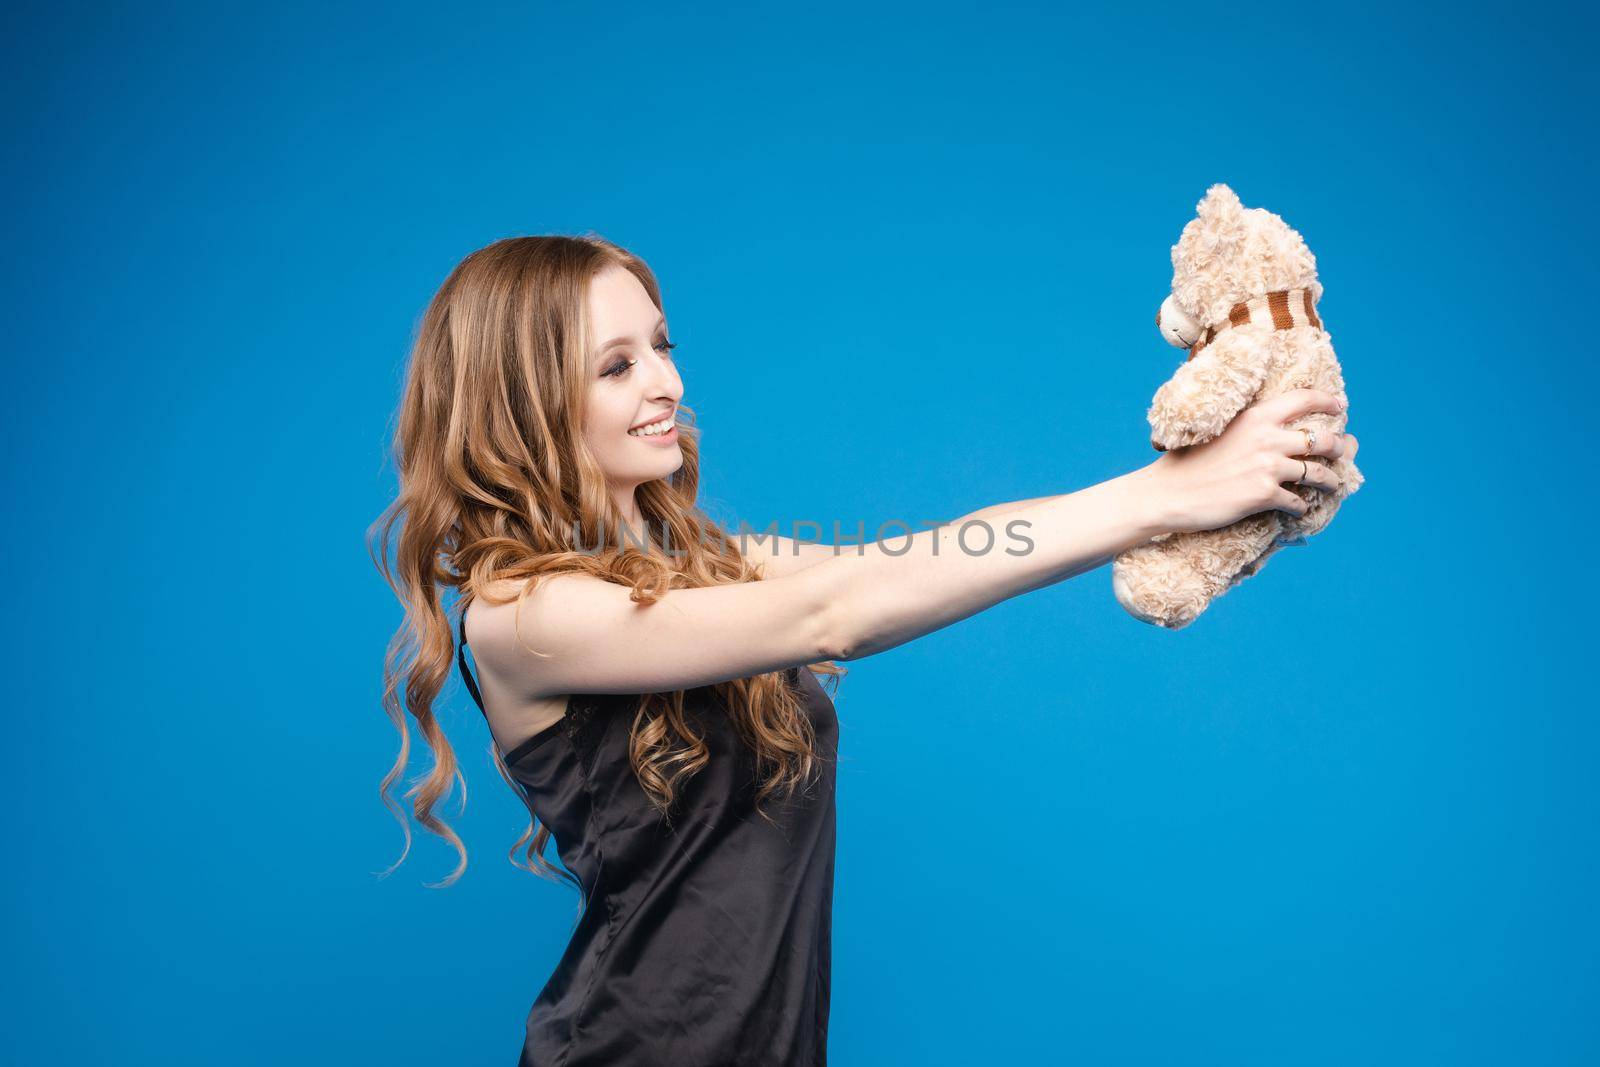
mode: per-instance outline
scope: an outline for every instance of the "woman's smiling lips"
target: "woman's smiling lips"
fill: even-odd
[[[663,444],[676,442],[678,435],[676,423],[668,431],[653,435],[628,434],[631,438],[654,444]]]
[[[629,436],[649,442],[662,444],[675,442],[678,435],[676,424],[674,420],[676,413],[676,406],[673,409],[637,426],[630,428]],[[672,422],[668,430],[652,435],[644,435],[631,432],[662,422]]]

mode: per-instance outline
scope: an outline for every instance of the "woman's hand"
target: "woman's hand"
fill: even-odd
[[[1265,399],[1241,411],[1216,439],[1170,450],[1147,468],[1167,519],[1164,525],[1174,532],[1213,530],[1266,510],[1278,510],[1297,517],[1305,512],[1309,504],[1282,484],[1298,482],[1325,490],[1336,490],[1339,481],[1326,464],[1307,457],[1303,478],[1301,456],[1353,457],[1359,444],[1352,434],[1318,433],[1316,447],[1306,452],[1306,434],[1298,429],[1287,429],[1284,424],[1316,410],[1336,415],[1342,410],[1336,397],[1320,389],[1297,389]]]

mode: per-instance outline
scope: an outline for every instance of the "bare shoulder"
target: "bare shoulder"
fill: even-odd
[[[519,632],[517,600],[527,583],[521,579],[495,582],[485,589],[497,599],[511,598],[505,603],[491,603],[486,599],[476,599],[468,606],[465,627],[476,670],[476,678],[491,733],[501,753],[507,753],[525,740],[556,724],[567,712],[569,695],[528,693],[525,683],[526,672],[520,668],[521,655],[515,651],[524,642]],[[538,593],[523,602],[523,622],[527,619],[527,606]]]
[[[526,644],[531,622],[535,622],[547,603],[546,590],[556,583],[565,583],[577,575],[541,575],[529,590],[529,579],[501,579],[488,584],[469,607],[466,625],[468,640],[477,658],[503,661],[509,657],[514,646]]]

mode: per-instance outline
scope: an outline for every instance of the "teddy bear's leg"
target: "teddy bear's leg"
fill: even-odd
[[[1255,515],[1220,530],[1180,533],[1144,543],[1118,555],[1112,562],[1113,589],[1119,603],[1136,619],[1169,629],[1181,629],[1200,615],[1210,602],[1259,568],[1272,551],[1279,528],[1274,511]]]
[[[1271,362],[1264,357],[1263,342],[1257,331],[1236,327],[1225,331],[1197,356],[1183,364],[1156,392],[1147,416],[1152,429],[1152,445],[1164,451],[1216,438],[1238,413],[1251,402],[1262,386]]]

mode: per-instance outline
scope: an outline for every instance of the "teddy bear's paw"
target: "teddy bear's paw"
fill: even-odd
[[[1364,475],[1353,462],[1345,461],[1340,464],[1339,472],[1341,479],[1340,493],[1341,497],[1347,497],[1354,494],[1365,482]]]
[[[1112,569],[1112,582],[1114,595],[1123,608],[1136,619],[1148,623],[1154,623],[1155,618],[1145,610],[1140,597],[1131,578],[1132,571],[1125,554],[1114,559]]]
[[[1148,545],[1121,552],[1113,561],[1112,570],[1113,591],[1119,603],[1136,620],[1165,629],[1176,630],[1185,627],[1204,611],[1210,598],[1199,593],[1192,582],[1180,580],[1181,575],[1172,569],[1172,562],[1163,558],[1165,554]]]
[[[1259,337],[1238,331],[1227,331],[1197,356],[1185,362],[1156,392],[1146,417],[1153,429],[1152,444],[1160,451],[1204,442],[1217,437],[1260,391],[1269,362],[1262,357]]]
[[[1157,392],[1147,413],[1147,420],[1150,424],[1152,445],[1162,452],[1214,439],[1226,425],[1228,416],[1217,403],[1216,397],[1191,388],[1195,383],[1187,379],[1175,378],[1162,386]]]
[[[1113,592],[1120,605],[1134,618],[1143,623],[1166,628],[1169,621],[1165,613],[1166,608],[1148,569],[1149,554],[1135,549],[1120,554],[1113,562],[1112,571]]]
[[[1162,451],[1189,446],[1211,440],[1221,433],[1228,421],[1227,415],[1213,405],[1193,402],[1180,391],[1164,388],[1158,393],[1147,415],[1151,430],[1151,442],[1156,449]]]
[[[1154,620],[1155,625],[1169,631],[1177,631],[1186,627],[1196,619],[1204,610],[1204,605],[1198,609],[1187,609],[1171,615]]]

